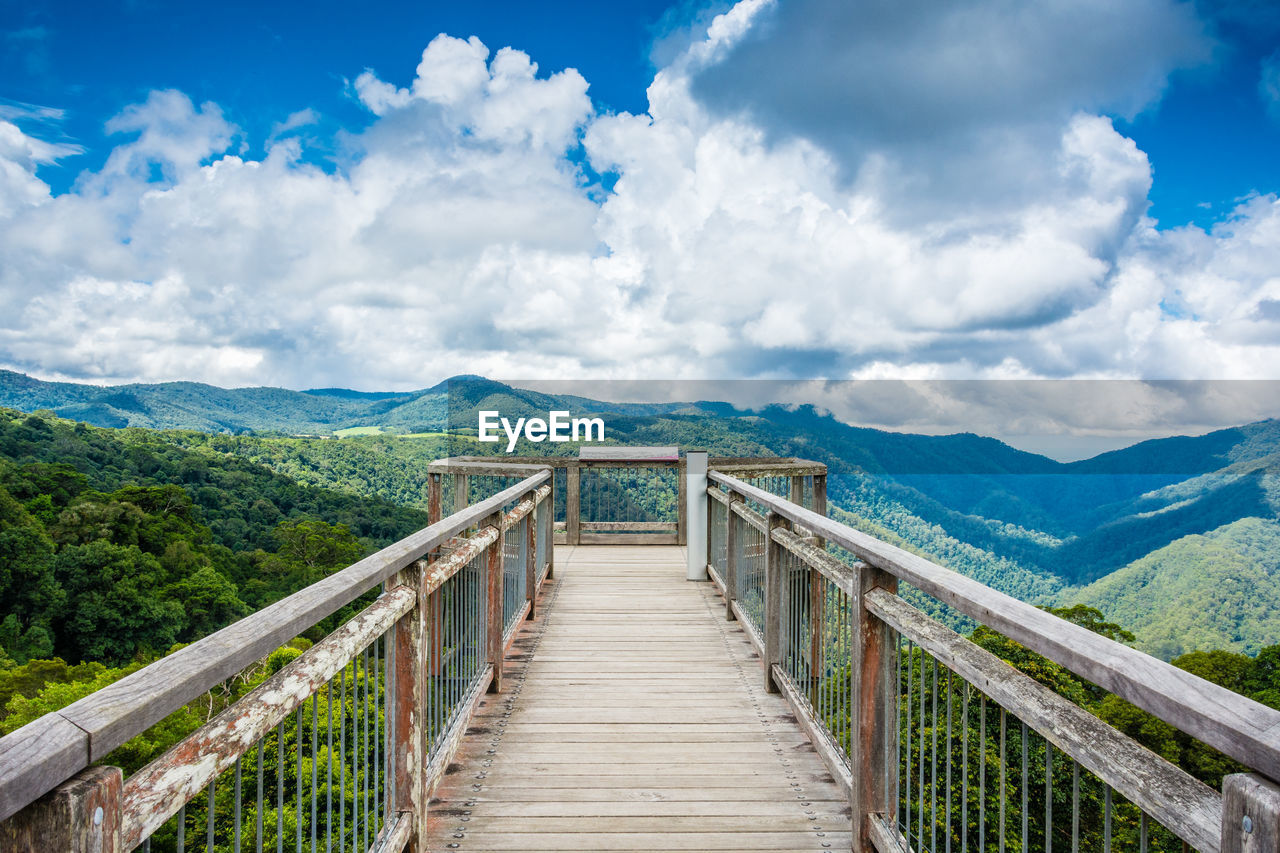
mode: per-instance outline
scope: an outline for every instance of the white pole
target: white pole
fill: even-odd
[[[687,581],[704,581],[708,579],[707,568],[708,540],[707,519],[708,451],[691,451],[686,452],[686,515],[687,535],[686,539],[688,556],[687,571]]]

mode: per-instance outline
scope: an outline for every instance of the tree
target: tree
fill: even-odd
[[[156,655],[174,643],[186,626],[186,616],[180,603],[163,597],[161,587],[162,569],[154,556],[144,553],[135,545],[122,546],[98,539],[84,545],[68,545],[56,556],[55,565],[56,577],[67,593],[69,604],[63,606],[55,623],[60,653],[72,660],[95,660],[114,665],[127,663],[139,655]]]

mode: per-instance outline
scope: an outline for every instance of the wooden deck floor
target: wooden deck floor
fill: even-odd
[[[675,546],[557,546],[554,581],[546,587],[539,617],[525,626],[507,670],[505,694],[487,697],[428,811],[432,815],[428,851],[814,851],[850,849],[849,806],[796,723],[784,699],[764,692],[760,660],[736,623],[727,622],[713,584],[684,581],[685,550]]]

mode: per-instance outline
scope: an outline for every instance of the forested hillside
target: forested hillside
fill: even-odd
[[[62,705],[167,652],[173,645],[193,641],[426,525],[426,512],[378,499],[306,485],[240,457],[183,449],[147,430],[106,430],[45,416],[0,409],[0,730],[9,730],[38,710]],[[344,615],[337,614],[315,631],[316,638]]]
[[[1064,601],[1062,589],[1121,590],[1127,594],[1086,593],[1112,616],[1132,623],[1142,646],[1168,656],[1204,644],[1254,650],[1272,641],[1268,619],[1247,617],[1253,610],[1241,584],[1216,584],[1216,595],[1206,596],[1205,576],[1272,577],[1276,562],[1266,549],[1233,550],[1196,541],[1243,520],[1275,521],[1280,503],[1280,421],[1264,421],[1196,436],[1165,437],[1068,465],[973,434],[915,435],[849,426],[810,407],[741,410],[722,402],[616,403],[519,389],[479,377],[457,377],[420,392],[376,394],[341,390],[221,389],[187,383],[109,388],[43,382],[0,371],[0,399],[28,408],[40,406],[109,423],[140,423],[201,429],[153,433],[150,440],[170,443],[207,461],[230,457],[261,464],[299,484],[425,509],[427,463],[447,453],[501,453],[501,446],[474,442],[476,412],[493,408],[512,418],[542,414],[553,408],[606,417],[609,441],[624,444],[674,444],[729,455],[796,455],[828,465],[830,501],[857,524],[1014,595],[1039,603]],[[1130,566],[1161,563],[1158,601],[1111,577],[1136,578]],[[517,454],[576,453],[576,445],[521,442]],[[449,437],[438,431],[447,424],[455,429]]]

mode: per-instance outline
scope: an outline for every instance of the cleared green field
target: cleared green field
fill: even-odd
[[[360,427],[353,427],[336,430],[332,433],[336,437],[341,438],[355,436],[379,435],[384,433],[384,428],[376,426],[362,426]]]

